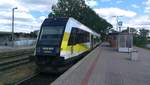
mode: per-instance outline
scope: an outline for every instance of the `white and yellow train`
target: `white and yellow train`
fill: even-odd
[[[74,61],[74,60],[79,58],[80,55],[91,50],[95,47],[101,42],[100,37],[101,37],[100,34],[99,34],[95,32],[90,29],[73,18],[69,17],[71,18],[48,18],[43,21],[45,22],[43,22],[39,33],[35,51],[35,60],[40,70],[46,71],[51,70],[51,69],[55,71],[67,64],[69,64],[69,62]]]

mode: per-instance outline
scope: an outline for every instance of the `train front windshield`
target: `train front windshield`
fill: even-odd
[[[60,44],[63,32],[64,27],[62,26],[43,26],[41,32],[39,39],[39,43],[37,44],[44,46],[50,45],[51,46],[58,46]]]

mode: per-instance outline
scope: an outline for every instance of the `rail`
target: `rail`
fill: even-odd
[[[32,49],[25,49],[27,50],[22,50],[12,51],[8,52],[10,51],[6,52],[0,53],[0,60],[14,57],[19,56],[25,55],[28,54],[33,54],[34,50]]]
[[[23,64],[31,62],[30,61],[30,57],[29,56],[26,56],[22,57],[10,60],[6,61],[0,62],[0,71],[9,69]]]

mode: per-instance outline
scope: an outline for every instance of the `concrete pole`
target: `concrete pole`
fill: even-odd
[[[14,10],[18,8],[16,7],[12,9],[12,46],[14,46]]]

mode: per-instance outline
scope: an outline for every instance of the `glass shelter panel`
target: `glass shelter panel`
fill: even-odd
[[[120,39],[119,37],[120,41],[119,45],[120,43],[120,47],[126,47],[126,36],[122,35],[120,35]]]
[[[129,35],[128,34],[126,41],[126,47],[131,48],[132,46],[132,37]]]

